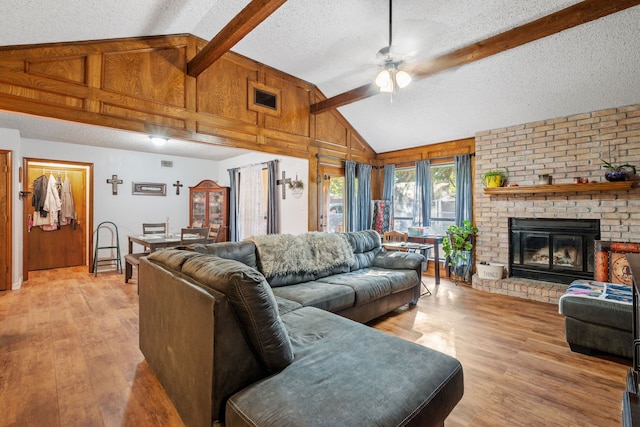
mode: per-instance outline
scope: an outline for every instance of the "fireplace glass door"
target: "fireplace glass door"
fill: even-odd
[[[524,258],[522,264],[528,266],[547,268],[551,270],[568,270],[583,271],[583,251],[582,238],[576,236],[557,234],[553,235],[549,234],[527,233],[523,233],[523,238],[521,244],[524,245],[522,253]]]
[[[599,224],[597,220],[584,220],[530,219],[510,218],[510,272],[512,276],[566,283],[578,278],[592,278],[594,269],[594,240],[599,238]]]

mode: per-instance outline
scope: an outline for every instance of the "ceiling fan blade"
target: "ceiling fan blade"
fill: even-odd
[[[531,22],[448,53],[421,63],[413,67],[414,72],[413,76],[414,80],[419,80],[448,69],[464,65],[563,31],[640,4],[640,0],[612,0],[605,2],[598,0],[584,0],[579,3],[548,15]],[[311,105],[310,110],[312,114],[317,114],[364,99],[379,93],[375,84],[367,84]]]

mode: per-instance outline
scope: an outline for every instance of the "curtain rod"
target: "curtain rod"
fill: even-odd
[[[425,159],[417,160],[411,160],[403,161],[395,163],[388,163],[386,164],[403,165],[407,165],[414,164],[420,161],[427,160],[431,161],[432,160],[451,159],[455,159],[455,156],[468,154],[472,157],[475,157],[475,153],[460,153],[458,154],[442,156],[430,157]]]
[[[472,157],[475,157],[475,152],[471,153],[463,153],[452,155],[432,157],[422,160],[436,160],[454,158],[456,157],[454,156],[468,154]],[[348,160],[337,157],[328,155],[320,154],[316,154],[316,158],[323,158],[341,161],[344,162]],[[421,160],[416,160],[412,161],[400,162],[400,164],[407,163],[414,163]],[[373,168],[378,169],[383,168],[385,165],[380,166],[376,166],[372,165]]]

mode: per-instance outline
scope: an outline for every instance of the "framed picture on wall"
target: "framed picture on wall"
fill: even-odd
[[[132,194],[136,195],[166,196],[166,183],[148,183],[132,182]]]

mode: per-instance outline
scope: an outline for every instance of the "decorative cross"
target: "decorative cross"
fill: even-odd
[[[282,171],[282,179],[277,180],[276,183],[278,185],[282,185],[282,200],[286,199],[286,185],[291,183],[291,178],[285,178],[285,171]]]
[[[118,193],[118,185],[123,183],[123,179],[118,179],[117,175],[113,174],[111,179],[107,179],[106,181],[108,184],[112,184],[112,195],[117,195]]]
[[[176,186],[176,195],[179,195],[180,193],[180,187],[183,187],[183,183],[182,185],[178,179],[173,185],[175,188]]]

